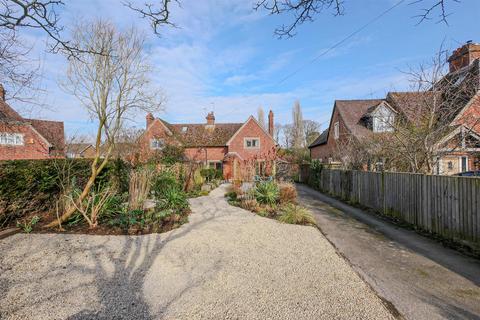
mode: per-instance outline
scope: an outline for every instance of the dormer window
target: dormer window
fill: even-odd
[[[185,126],[183,127],[182,128],[182,133],[186,133],[188,129],[188,128],[189,127]]]
[[[372,131],[377,133],[386,132],[390,132],[394,130],[394,127],[393,127],[395,119],[395,115],[394,111],[384,105],[380,105],[378,108],[371,113],[371,119]]]
[[[163,139],[151,139],[150,142],[150,149],[155,150],[159,150],[163,149],[163,148],[165,144]]]

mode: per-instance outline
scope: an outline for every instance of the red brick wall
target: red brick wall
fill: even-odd
[[[273,150],[274,152],[276,145],[272,138],[261,128],[257,122],[250,118],[245,126],[243,126],[230,143],[228,147],[228,152],[236,152],[244,159],[242,160],[247,160],[255,158],[260,159],[266,159]],[[260,139],[260,145],[259,149],[246,149],[244,146],[244,138],[248,138],[247,137]]]
[[[185,155],[188,159],[198,161],[223,161],[225,155],[227,151],[227,147],[207,147],[203,148],[185,148]]]
[[[164,139],[166,144],[178,145],[178,141],[175,138],[168,134],[168,132],[163,124],[159,120],[155,120],[148,130],[140,137],[138,145],[138,157],[140,161],[146,161],[158,151],[150,149],[150,139]]]
[[[341,141],[347,138],[349,134],[347,129],[344,124],[343,120],[334,107],[332,118],[329,129],[327,143],[322,145],[317,146],[310,149],[311,159],[320,159],[324,162],[328,162],[329,158],[332,158],[332,160],[335,160],[335,155],[337,148],[337,142]],[[338,121],[339,123],[339,138],[337,141],[334,137],[334,124]]]
[[[30,159],[46,159],[54,157],[49,154],[49,149],[47,143],[33,130],[28,125],[14,124],[10,124],[0,123],[0,132],[15,133],[19,133],[24,134],[24,146],[12,146],[0,145],[0,160]]]

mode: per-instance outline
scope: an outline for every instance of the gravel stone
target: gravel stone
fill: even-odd
[[[316,228],[283,224],[228,205],[223,196],[227,189],[224,185],[211,192],[208,196],[191,199],[192,214],[189,222],[178,229],[166,233],[140,236],[105,236],[54,234],[19,234],[0,240],[0,319],[296,319],[393,319],[392,315],[373,291],[353,270]]]

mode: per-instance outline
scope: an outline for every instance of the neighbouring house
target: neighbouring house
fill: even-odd
[[[206,122],[194,124],[189,123],[173,124],[149,114],[146,117],[146,129],[138,140],[139,149],[136,155],[142,162],[161,152],[164,146],[168,144],[184,147],[185,158],[223,171],[224,179],[242,179],[249,175],[266,175],[274,173],[274,162],[276,158],[276,143],[273,137],[274,125],[274,113],[270,111],[268,117],[268,128],[263,128],[252,115],[243,123],[216,123],[213,111],[206,116]]]
[[[65,154],[64,151],[65,147],[64,136],[64,126],[63,122],[32,119],[24,118],[8,105],[5,99],[5,90],[0,83],[0,160],[35,159],[64,158]]]
[[[89,143],[69,143],[66,147],[66,156],[69,158],[82,158],[91,159],[95,157],[95,146]]]
[[[480,170],[480,45],[469,42],[453,52],[449,59],[449,73],[435,84],[434,88],[442,88],[441,92],[432,89],[424,92],[389,92],[385,98],[381,99],[357,100],[335,100],[329,127],[309,146],[311,158],[330,164],[342,163],[346,159],[340,159],[341,150],[352,144],[359,144],[379,136],[388,136],[394,130],[396,121],[406,121],[414,127],[422,116],[422,110],[428,101],[442,101],[441,108],[448,108],[448,112],[437,111],[444,117],[448,117],[443,122],[448,124],[448,133],[437,140],[436,147],[435,166],[432,173],[439,174],[454,174],[471,170]],[[363,168],[372,170],[374,163],[365,162]]]

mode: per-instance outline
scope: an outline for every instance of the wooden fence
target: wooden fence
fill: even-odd
[[[318,172],[313,172],[308,168],[301,168],[301,181],[306,182],[323,192],[331,194],[344,200],[370,208],[383,215],[399,219],[418,228],[436,235],[472,246],[480,250],[480,178],[427,175],[406,173],[350,171],[325,169]]]

